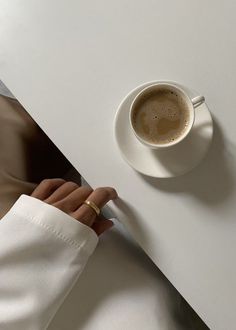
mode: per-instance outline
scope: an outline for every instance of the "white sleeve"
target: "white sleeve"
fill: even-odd
[[[11,209],[0,222],[0,330],[38,330],[46,329],[51,320],[81,273],[89,257],[96,247],[98,240],[97,236],[92,229],[82,224],[58,209],[32,197],[22,195]]]

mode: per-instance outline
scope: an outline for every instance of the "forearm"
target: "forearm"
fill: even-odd
[[[0,223],[0,325],[1,330],[20,330],[45,329],[77,279],[94,249],[98,240],[94,231],[88,227],[73,219],[63,212],[32,197],[22,196]]]

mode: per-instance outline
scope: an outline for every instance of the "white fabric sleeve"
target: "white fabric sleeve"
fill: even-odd
[[[38,330],[46,329],[51,320],[81,273],[89,257],[96,247],[98,240],[96,233],[90,228],[84,225],[58,209],[32,197],[22,195],[7,214],[0,220],[0,330]]]

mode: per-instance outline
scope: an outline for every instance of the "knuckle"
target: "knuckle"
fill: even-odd
[[[103,194],[104,192],[104,188],[103,187],[99,187],[95,189],[95,192],[99,194]]]
[[[53,184],[53,180],[51,179],[45,179],[40,183],[44,186],[47,187],[51,187]]]
[[[63,179],[45,179],[41,181],[41,183],[42,185],[50,187],[56,185],[54,184],[63,183],[66,181]]]
[[[67,209],[68,206],[66,201],[62,200],[60,201],[59,201],[55,203],[52,204],[52,205],[61,210],[63,210]]]
[[[90,187],[86,187],[88,186],[84,187],[83,186],[84,193],[88,194],[89,196],[93,191],[94,190]]]
[[[78,186],[78,184],[76,184],[76,183],[72,181],[69,181],[65,183],[68,187],[75,188],[79,187]]]
[[[110,187],[100,187],[96,189],[96,191],[104,196],[104,197],[109,198],[112,196],[116,195],[116,190],[114,188]]]
[[[65,179],[59,178],[60,179],[55,179],[56,181],[61,183],[65,183],[67,181]]]
[[[100,187],[96,189],[95,192],[100,195],[104,198],[106,199],[109,198],[110,194],[109,190],[106,190],[108,189],[104,187]]]

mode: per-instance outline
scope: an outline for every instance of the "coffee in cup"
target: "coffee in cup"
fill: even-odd
[[[175,85],[157,83],[142,90],[136,97],[131,105],[130,114],[130,119],[131,125],[136,136],[142,143],[153,148],[159,148],[173,145],[181,141],[190,131],[194,122],[194,108],[205,100],[203,97],[198,97],[193,100],[191,100],[185,92]]]

